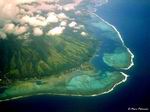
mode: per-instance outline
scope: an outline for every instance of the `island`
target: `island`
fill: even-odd
[[[67,2],[67,0],[59,1],[46,1],[42,0],[39,2],[22,3],[15,6],[20,9],[15,18],[6,21],[0,25],[0,101],[15,99],[29,96],[45,94],[55,95],[78,96],[95,96],[104,94],[110,92],[119,84],[126,81],[128,76],[122,70],[128,70],[133,64],[133,60],[134,56],[126,46],[120,34],[115,27],[101,18],[92,11],[95,9],[89,10],[91,4],[85,0],[78,0]],[[86,4],[87,7],[81,8]],[[101,0],[102,4],[105,0]]]

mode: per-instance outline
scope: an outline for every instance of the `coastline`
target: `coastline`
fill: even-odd
[[[129,76],[126,74],[122,72],[120,72],[125,78],[119,82],[113,85],[113,87],[107,91],[97,94],[89,95],[81,95],[69,94],[71,95],[65,94],[61,94],[47,93],[40,93],[36,94],[35,96],[46,95],[60,96],[66,96],[70,97],[68,96],[79,97],[96,97],[97,96],[106,94],[112,92],[116,86],[120,85],[120,84],[125,82]],[[22,98],[30,97],[35,95],[24,95],[25,96],[21,96],[10,98],[11,99],[0,100],[0,102],[14,100]]]
[[[128,52],[131,56],[130,65],[126,68],[122,68],[120,69],[126,70],[130,69],[133,65],[134,67],[134,60],[133,62],[134,56],[134,55],[130,50],[125,44],[120,33],[115,26],[106,21],[99,16],[95,13],[91,12],[88,12],[94,15],[104,22],[108,25],[112,27],[117,33],[119,38],[121,41],[123,45],[127,50]]]
[[[61,94],[47,93],[40,93],[36,94],[36,96],[41,95],[48,95],[63,96],[75,96],[79,97],[77,96],[81,97],[79,96],[84,97],[92,97],[101,95],[109,93],[114,90],[115,87],[122,83],[126,81],[128,77],[128,75],[122,72],[120,72],[125,78],[119,82],[113,85],[113,87],[107,91],[97,94],[89,95],[81,95],[69,94],[71,95],[65,94]],[[124,47],[127,49],[131,56],[131,62],[129,66],[130,67],[124,68],[121,69],[126,70],[127,70],[133,66],[134,64],[133,60],[134,56],[130,50],[130,49],[126,47],[120,33],[119,32],[115,27],[115,26],[112,25],[100,17],[94,13],[91,14],[93,14],[104,22],[108,25],[110,26],[117,32],[118,36],[120,39]],[[5,101],[13,100],[16,99],[23,98],[31,96],[34,96],[32,95],[23,95],[25,96],[21,96],[10,98],[11,99],[0,100],[0,102]],[[93,57],[97,56],[96,55],[95,53]]]

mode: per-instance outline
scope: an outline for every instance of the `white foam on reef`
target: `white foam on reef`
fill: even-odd
[[[104,92],[99,94],[87,95],[78,95],[72,94],[68,95],[70,94],[65,94],[51,93],[40,93],[36,94],[36,96],[41,95],[48,95],[63,96],[79,96],[86,97],[97,96],[109,93],[114,90],[115,87],[122,83],[126,81],[128,77],[128,75],[122,72],[120,72],[121,74],[125,76],[125,78],[121,81],[119,82],[114,85],[113,86],[112,88],[107,91]],[[116,28],[116,27],[112,25],[100,17],[96,14],[92,12],[88,12],[93,14],[100,19],[108,25],[112,27],[117,33],[124,47],[127,49],[131,56],[131,61],[130,65],[126,68],[122,68],[122,69],[127,70],[131,68],[134,64],[133,60],[134,58],[134,56],[128,47],[126,47],[120,33]],[[0,100],[0,102],[5,101],[13,100],[16,99],[28,97],[32,96],[34,95],[23,95],[25,96],[21,96],[10,98],[11,99]]]
[[[94,15],[100,19],[108,25],[110,26],[117,32],[118,36],[120,39],[123,45],[127,50],[131,56],[130,65],[129,66],[125,68],[121,68],[121,69],[126,70],[130,69],[134,64],[133,59],[134,59],[134,55],[133,54],[130,50],[125,44],[120,33],[116,28],[116,27],[106,21],[96,14],[92,12],[89,12],[89,13]]]
[[[130,49],[125,46],[126,47],[128,51],[131,56],[131,60],[129,61],[131,61],[129,66],[126,68],[122,68],[120,69],[126,70],[130,69],[133,65],[134,67],[134,60],[133,62],[134,56],[133,54],[130,50]]]
[[[104,93],[89,95],[80,95],[72,94],[68,95],[70,94],[65,94],[51,93],[38,93],[35,95],[27,95],[15,97],[9,99],[1,100],[0,101],[0,102],[4,101],[8,101],[17,99],[29,97],[34,96],[47,95],[61,96],[69,96],[80,97],[78,96],[87,97],[92,97],[101,95],[109,93],[113,91],[115,87],[126,81],[129,76],[126,74],[122,72],[119,72],[124,76],[126,77],[121,81],[115,84],[115,86],[114,84],[112,88],[107,91],[103,92]]]
[[[128,75],[122,72],[120,72],[121,74],[125,76],[125,78],[121,81],[117,83],[109,90],[100,94],[95,94],[90,96],[96,96],[105,94],[109,93],[114,90],[114,88],[127,80],[128,76]]]

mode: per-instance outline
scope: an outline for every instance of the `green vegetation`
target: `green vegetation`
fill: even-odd
[[[0,78],[2,79],[1,83],[9,83],[7,82],[9,79],[9,82],[16,80],[22,80],[37,77],[35,78],[40,78],[44,76],[47,76],[60,73],[75,68],[79,66],[83,63],[87,61],[91,58],[95,51],[95,46],[96,48],[99,42],[91,38],[87,37],[83,39],[79,34],[76,34],[72,35],[66,32],[67,35],[53,36],[36,36],[30,35],[29,39],[20,39],[16,36],[12,34],[7,34],[7,39],[3,40],[0,40],[0,69],[1,73]]]
[[[117,31],[110,25],[106,22],[101,19],[94,14],[87,13],[83,13],[79,16],[74,16],[74,13],[71,12],[66,14],[71,18],[74,18],[73,22],[74,20],[79,25],[84,25],[76,31],[76,27],[72,28],[66,26],[62,34],[58,36],[59,35],[48,36],[47,33],[51,29],[59,25],[60,24],[51,24],[43,28],[43,36],[35,36],[31,28],[28,33],[22,34],[18,36],[12,33],[6,33],[7,37],[4,39],[0,38],[0,97],[0,101],[12,99],[20,97],[42,94],[67,95],[82,96],[80,95],[87,96],[98,95],[103,94],[109,92],[117,85],[123,82],[127,79],[127,76],[121,72],[121,68],[129,67],[132,61],[132,56],[131,54],[121,41]],[[83,31],[88,35],[81,35]],[[68,20],[68,24],[73,21]]]

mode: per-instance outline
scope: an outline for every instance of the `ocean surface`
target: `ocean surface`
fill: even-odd
[[[129,47],[133,54],[135,55],[134,62],[135,65],[129,70],[124,73],[129,75],[128,80],[124,83],[118,86],[110,93],[104,95],[93,97],[83,97],[51,96],[47,95],[39,96],[34,96],[7,102],[0,103],[0,112],[4,112],[8,111],[15,112],[127,112],[129,108],[149,108],[150,111],[150,91],[149,93],[150,87],[150,0],[110,0],[109,4],[104,5],[98,9],[97,14],[110,23],[116,27],[121,34],[124,41],[127,47]]]

